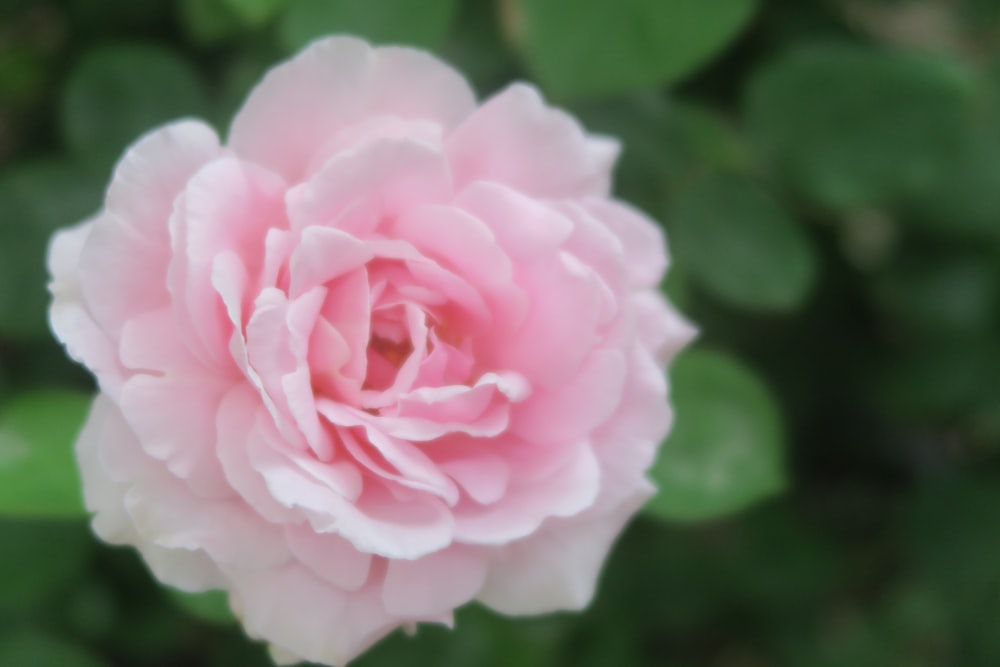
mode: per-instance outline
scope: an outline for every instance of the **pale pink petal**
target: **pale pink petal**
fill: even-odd
[[[132,430],[136,433],[144,451],[154,458],[164,462],[171,473],[184,481],[194,493],[207,498],[222,498],[233,495],[215,452],[216,414],[223,396],[231,385],[207,376],[190,376],[137,374],[130,378],[122,387],[118,402]]]
[[[319,148],[345,127],[371,116],[389,115],[402,118],[431,120],[446,128],[451,127],[471,112],[475,104],[474,96],[462,77],[452,69],[425,53],[400,47],[373,49],[363,41],[351,37],[337,36],[315,42],[291,60],[271,70],[252,92],[233,122],[229,144],[243,157],[277,170],[292,182],[301,180]],[[282,131],[275,132],[276,120]]]
[[[636,314],[637,332],[644,346],[652,351],[657,360],[667,363],[683,348],[697,336],[698,331],[688,320],[669,304],[662,294],[652,291],[642,291],[634,294],[631,298],[631,304]]]
[[[334,395],[352,402],[358,401],[367,372],[367,358],[365,353],[371,333],[370,329],[371,307],[368,273],[364,267],[344,275],[327,285],[327,296],[310,345],[310,363],[317,386],[331,385]],[[344,360],[336,365],[325,365],[324,360],[335,361]]]
[[[166,272],[169,248],[155,246],[120,219],[107,212],[94,220],[81,252],[77,272],[79,291],[89,313],[110,338],[116,339],[124,323],[128,318],[169,305]],[[121,276],[128,276],[129,280],[122,280]],[[166,228],[168,218],[163,223]]]
[[[456,205],[487,224],[500,245],[509,256],[521,262],[528,262],[549,256],[565,242],[573,231],[573,223],[557,210],[500,183],[484,181],[476,181],[464,189],[456,199]]]
[[[140,442],[111,401],[97,399],[76,447],[85,480],[88,507],[99,512],[95,527],[105,539],[119,543],[129,543],[144,548],[150,544],[161,549],[149,549],[161,558],[163,569],[179,563],[162,550],[205,551],[213,560],[249,567],[267,567],[281,562],[287,557],[282,541],[274,536],[267,524],[251,513],[243,503],[231,501],[212,501],[194,496],[182,481],[151,465],[131,469],[136,484],[114,482],[105,471],[101,458],[111,458],[119,471],[125,471],[121,455],[102,457],[99,450],[108,447],[118,448],[135,461],[141,454]],[[190,587],[196,588],[195,579],[211,579],[210,569],[201,575],[196,568],[187,580]],[[201,558],[181,558],[181,563],[192,565]],[[110,523],[115,518],[121,522],[117,528]]]
[[[544,198],[563,198],[606,194],[610,188],[610,173],[619,150],[616,142],[588,137],[575,119],[563,111],[548,106],[534,87],[517,82],[489,99],[460,125],[447,139],[448,154],[452,162],[457,183],[463,186],[477,180],[492,180],[511,186],[529,195]]]
[[[141,448],[134,435],[125,423],[119,409],[107,396],[99,394],[92,404],[87,419],[75,444],[75,452],[83,483],[83,499],[87,510],[95,514],[92,524],[95,532],[101,539],[113,544],[126,544],[135,540],[135,529],[124,507],[124,496],[128,489],[128,484],[111,476],[102,462],[102,446],[106,441],[116,441],[141,453]]]
[[[375,71],[373,78],[369,114],[373,116],[386,115],[407,119],[425,119],[434,121],[446,130],[451,129],[473,112],[476,106],[475,95],[463,76],[455,70],[426,51],[400,46],[384,46],[376,49]]]
[[[262,394],[262,399],[272,414],[282,434],[295,446],[302,448],[306,446],[303,434],[293,427],[295,419],[290,410],[284,391],[282,378],[295,370],[298,363],[289,345],[289,321],[290,305],[286,295],[276,288],[268,288],[258,296],[254,305],[254,311],[246,327],[247,355],[249,366],[254,372],[253,377]],[[322,300],[313,298],[316,303],[313,317]],[[308,337],[308,330],[301,334]]]
[[[48,316],[50,327],[57,337],[64,345],[69,356],[91,370],[96,376],[102,390],[116,397],[124,376],[112,338],[97,324],[87,307],[80,292],[78,268],[81,253],[92,228],[92,221],[87,221],[56,233],[50,242],[47,255],[48,270],[52,278],[49,289],[53,297]]]
[[[492,367],[516,370],[546,388],[555,388],[575,373],[599,340],[597,329],[601,315],[602,292],[600,282],[592,271],[566,252],[560,252],[553,261],[519,267],[517,280],[530,298],[530,310],[522,325],[513,334],[501,336],[485,336],[477,343],[477,358]]]
[[[203,550],[195,550],[165,548],[145,540],[137,540],[134,545],[139,551],[155,577],[161,582],[187,592],[195,593],[228,588],[228,580],[221,572],[218,564]]]
[[[435,328],[431,329],[428,335],[430,351],[424,360],[415,381],[415,386],[422,387],[441,386],[468,382],[475,363],[469,349],[462,349],[441,340]]]
[[[403,285],[415,285],[444,297],[446,301],[454,303],[465,317],[461,318],[463,325],[474,329],[476,325],[492,322],[495,314],[484,300],[484,296],[464,279],[420,253],[412,244],[403,241],[378,239],[367,242],[369,246],[379,258],[387,260],[401,260],[394,266],[379,268],[380,275],[388,276],[391,281]]]
[[[339,429],[344,446],[354,459],[363,465],[371,472],[388,481],[407,488],[431,494],[440,498],[450,505],[454,505],[458,499],[458,488],[420,449],[411,443],[387,436],[374,428],[368,428],[365,432],[365,438],[358,438],[348,429]]]
[[[461,433],[477,437],[495,437],[507,428],[509,421],[509,406],[502,402],[491,402],[475,421],[470,423],[458,421],[441,422],[429,419],[380,415],[371,415],[361,410],[319,398],[317,405],[319,412],[333,424],[338,426],[351,427],[361,426],[394,438],[416,442],[430,441],[451,433]]]
[[[424,254],[450,270],[464,277],[482,290],[495,291],[498,286],[510,284],[513,275],[510,261],[498,245],[489,227],[474,217],[456,208],[444,206],[424,206],[409,210],[397,218],[393,230],[393,238],[400,238],[410,242]]]
[[[245,339],[245,328],[249,315],[252,311],[252,300],[248,290],[249,277],[244,263],[236,253],[229,249],[220,253],[213,259],[211,278],[212,287],[219,297],[228,317],[232,330],[229,342],[229,354],[237,369],[249,378],[250,372]]]
[[[446,504],[430,496],[413,498],[410,502],[399,502],[378,483],[366,483],[360,496],[355,496],[356,480],[349,473],[354,467],[350,464],[318,464],[307,475],[303,456],[291,463],[288,452],[279,452],[273,444],[252,441],[248,443],[252,465],[261,473],[272,496],[284,506],[301,508],[316,532],[339,534],[353,543],[358,550],[393,558],[414,558],[437,550],[451,542],[453,520]]]
[[[360,550],[387,558],[413,559],[438,551],[451,543],[454,532],[454,519],[446,504],[439,499],[429,496],[413,497],[403,501],[398,500],[380,485],[373,484],[366,487],[363,494],[351,509],[356,511],[345,512],[335,524],[326,527],[329,532],[336,532],[349,540]]]
[[[228,482],[250,507],[264,519],[273,523],[294,523],[304,521],[304,517],[298,512],[278,502],[271,494],[260,471],[255,468],[249,457],[249,449],[253,448],[252,442],[264,439],[259,423],[261,419],[271,419],[261,404],[259,395],[249,386],[235,386],[223,399],[217,413],[217,454]]]
[[[592,268],[601,278],[604,285],[601,323],[606,324],[613,321],[619,313],[620,307],[619,301],[629,290],[629,272],[622,242],[609,228],[577,204],[569,202],[561,205],[560,210],[564,211],[574,222],[574,230],[564,247],[584,264]]]
[[[664,234],[660,226],[636,208],[617,200],[594,198],[582,203],[583,208],[610,228],[620,239],[627,257],[631,286],[638,288],[656,287],[662,279],[668,263],[665,248]]]
[[[482,587],[487,573],[487,561],[482,552],[470,547],[452,547],[416,560],[389,560],[382,593],[382,599],[388,612],[399,616],[417,617],[447,613],[473,599]]]
[[[288,560],[290,555],[283,539],[281,528],[269,523],[254,513],[242,501],[205,501],[192,495],[181,481],[167,475],[143,480],[142,484],[131,487],[125,497],[125,505],[141,537],[151,543],[164,548],[206,552],[215,562],[228,567],[257,570],[273,568]]]
[[[311,226],[302,231],[299,243],[291,254],[290,265],[290,280],[289,297],[296,298],[306,290],[330,281],[352,270],[359,268],[373,258],[373,253],[364,243],[347,233],[334,228]]]
[[[203,374],[204,370],[188,348],[181,341],[172,309],[168,306],[139,315],[125,322],[121,332],[118,352],[121,364],[132,372],[144,372],[154,374],[173,373],[188,374]],[[235,381],[239,376],[233,373],[229,377]]]
[[[336,226],[359,236],[370,230],[363,228],[349,228],[336,222],[342,216],[350,214],[359,201],[365,202],[363,221],[375,224],[384,217],[398,214],[414,206],[446,202],[451,193],[451,178],[445,157],[438,148],[411,139],[393,140],[386,139],[366,144],[358,149],[335,156],[308,181],[294,187],[288,193],[288,213],[294,229],[301,230],[309,226]]]
[[[295,558],[318,576],[344,591],[351,592],[359,590],[368,580],[373,558],[370,554],[360,552],[348,541],[336,535],[317,533],[307,526],[287,526],[286,533],[288,545]]]
[[[184,188],[187,182],[201,167],[221,155],[222,149],[215,131],[204,123],[194,120],[181,120],[151,131],[136,141],[118,162],[106,198],[106,207],[109,213],[118,219],[121,225],[132,230],[152,248],[169,248],[169,237],[167,224],[177,196]]]
[[[281,648],[290,660],[303,659],[328,665],[343,665],[396,627],[402,620],[385,612],[378,588],[373,584],[354,592],[347,592],[325,581],[305,566],[296,563],[268,571],[232,573],[233,603],[247,633],[252,637],[264,639]]]
[[[386,139],[395,140],[415,140],[421,143],[433,146],[441,146],[443,142],[443,128],[437,123],[420,120],[406,119],[390,116],[377,116],[361,119],[357,123],[349,125],[334,135],[323,147],[316,151],[306,172],[313,175],[329,161],[340,153],[361,148],[366,144]]]
[[[655,460],[657,450],[669,432],[672,421],[672,410],[667,402],[667,380],[665,372],[648,351],[636,347],[630,354],[628,376],[622,394],[622,400],[614,416],[593,433],[592,441],[604,474],[604,483],[601,490],[601,506],[613,507],[625,501],[638,490],[652,491],[653,487],[646,479],[646,473]]]
[[[599,573],[610,548],[630,517],[646,498],[642,496],[631,503],[620,507],[611,514],[585,519],[576,519],[550,525],[531,537],[504,547],[492,560],[486,583],[478,598],[482,603],[504,614],[538,614],[561,610],[579,610],[588,605],[593,596]]]
[[[212,284],[214,262],[221,253],[230,251],[240,258],[248,275],[253,277],[263,269],[265,238],[271,227],[284,227],[284,183],[278,176],[259,167],[227,157],[216,160],[202,168],[188,183],[170,222],[173,253],[168,275],[169,285],[182,333],[193,347],[198,340],[203,344],[197,353],[208,363],[227,364],[232,324]]]
[[[598,497],[601,487],[601,472],[597,458],[587,442],[573,448],[571,457],[564,464],[541,479],[521,481],[521,471],[512,466],[512,479],[501,501],[488,506],[466,503],[455,509],[455,535],[457,541],[473,544],[500,545],[532,535],[547,518],[574,516],[590,508]]]
[[[119,162],[107,194],[105,214],[98,218],[80,257],[80,276],[82,292],[94,317],[108,333],[115,335],[126,317],[166,304],[166,273],[169,254],[168,225],[175,199],[193,173],[220,154],[218,139],[209,127],[197,121],[181,121],[158,129],[140,138]]]
[[[589,433],[608,420],[620,403],[626,376],[626,359],[619,350],[599,350],[591,353],[576,377],[555,390],[538,390],[531,399],[512,409],[510,431],[526,440],[543,445],[551,445],[586,439]]]
[[[503,498],[510,482],[511,468],[501,457],[475,452],[468,457],[445,461],[438,464],[440,469],[454,480],[468,496],[478,503],[485,505],[492,504]]]

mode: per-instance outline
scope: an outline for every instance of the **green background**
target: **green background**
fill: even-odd
[[[583,614],[509,620],[474,606],[459,612],[456,632],[423,627],[414,639],[398,633],[355,662],[361,667],[997,667],[1000,652],[1000,0],[3,0],[0,4],[0,665],[13,667],[268,666],[267,649],[244,638],[219,596],[183,597],[158,587],[134,553],[97,544],[81,510],[71,445],[94,387],[86,372],[70,363],[46,329],[44,250],[50,233],[97,210],[114,160],[139,133],[180,115],[205,116],[223,132],[247,91],[266,69],[317,36],[338,31],[431,49],[467,73],[482,97],[519,78],[535,81],[550,100],[571,110],[592,130],[621,137],[626,147],[617,174],[617,193],[665,223],[674,259],[665,291],[702,328],[698,343],[680,357],[670,375],[678,422],[652,473],[664,489],[625,533],[609,561],[594,604]]]

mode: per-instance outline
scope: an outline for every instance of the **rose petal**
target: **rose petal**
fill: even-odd
[[[295,298],[307,289],[324,284],[352,270],[359,268],[373,258],[374,254],[364,243],[347,233],[334,228],[311,226],[303,230],[299,243],[291,254],[290,267],[291,284],[288,292],[290,297]]]
[[[389,561],[382,592],[382,599],[388,612],[400,616],[420,617],[426,615],[444,614],[474,598],[483,585],[487,572],[487,563],[482,553],[470,548],[453,547],[415,560],[395,560]]]
[[[87,307],[80,292],[78,270],[80,255],[92,228],[92,222],[88,221],[57,233],[52,237],[47,254],[48,271],[52,277],[49,287],[53,297],[48,316],[50,326],[58,339],[63,342],[70,357],[89,368],[96,375],[102,391],[116,397],[120,386],[124,379],[124,370],[120,365],[113,340],[96,322]]]
[[[458,73],[426,53],[401,47],[373,49],[361,40],[352,37],[336,36],[314,42],[291,60],[271,70],[253,90],[234,120],[230,134],[230,144],[240,156],[275,169],[292,182],[301,180],[317,149],[339,131],[365,117],[383,115],[434,121],[447,129],[463,118],[475,107],[474,95]],[[280,123],[282,132],[275,132],[275,121]]]
[[[601,487],[601,472],[598,460],[588,443],[582,443],[571,450],[571,454],[563,464],[542,478],[534,480],[523,480],[522,470],[512,465],[511,479],[502,501],[488,506],[464,504],[455,510],[455,536],[458,541],[473,544],[500,545],[532,535],[547,518],[574,516],[591,507],[598,497]]]
[[[170,222],[173,253],[168,274],[168,280],[182,335],[192,345],[199,340],[203,345],[200,356],[208,364],[228,363],[232,324],[211,284],[215,259],[223,252],[230,251],[240,258],[248,275],[255,276],[263,267],[264,240],[270,228],[284,226],[284,182],[274,174],[254,165],[242,163],[231,157],[214,160],[191,178]]]
[[[80,256],[79,271],[81,289],[90,311],[105,330],[114,336],[127,317],[167,304],[166,274],[169,249],[167,224],[176,198],[192,174],[221,153],[215,132],[201,122],[184,121],[165,126],[142,137],[130,148],[118,164],[106,197],[106,212],[97,219]]]
[[[584,209],[606,225],[617,235],[623,245],[625,256],[629,257],[628,266],[631,285],[636,288],[656,287],[661,281],[668,264],[665,248],[664,234],[660,226],[637,209],[621,201],[605,199],[590,199],[582,203]]]
[[[399,619],[386,613],[376,585],[370,585],[359,591],[347,592],[325,581],[306,567],[297,563],[265,572],[243,572],[233,574],[234,604],[249,636],[262,638],[284,648],[292,657],[330,665],[342,665],[397,626]]]
[[[568,239],[574,228],[573,223],[557,210],[499,183],[484,181],[476,181],[460,192],[455,204],[487,224],[503,249],[513,258],[521,262],[530,262],[543,257],[550,256]]]
[[[415,205],[441,203],[447,200],[451,190],[451,178],[445,156],[435,147],[411,139],[393,140],[386,139],[367,144],[356,150],[339,154],[326,163],[310,180],[291,189],[288,193],[288,212],[293,229],[302,230],[309,226],[334,226],[358,236],[369,235],[374,230],[364,227],[352,227],[336,221],[343,216],[349,216],[360,201],[364,202],[364,215],[356,219],[363,224],[377,224],[384,218],[401,213]]]
[[[613,513],[584,520],[572,520],[552,525],[535,536],[509,545],[493,558],[487,580],[477,599],[503,614],[538,614],[561,610],[577,610],[586,607],[592,598],[600,570],[612,544],[630,517],[645,499],[644,494]]]
[[[447,138],[447,148],[457,182],[461,187],[477,180],[492,180],[511,186],[529,195],[546,198],[559,198],[606,194],[610,188],[610,171],[619,151],[617,143],[608,139],[588,137],[574,118],[562,111],[548,106],[534,87],[521,83],[515,83],[486,101]]]
[[[554,390],[538,390],[531,400],[517,406],[512,410],[510,431],[529,441],[544,445],[572,442],[586,438],[590,432],[608,420],[620,403],[626,376],[626,365],[624,356],[617,350],[597,350],[590,355],[577,376],[568,383]]]
[[[293,555],[315,574],[342,590],[351,592],[359,590],[368,580],[373,558],[370,554],[360,552],[349,542],[336,535],[317,533],[307,526],[287,526],[286,533],[289,547]]]
[[[302,515],[277,501],[270,492],[260,471],[256,469],[250,459],[249,449],[265,445],[250,443],[264,438],[259,425],[259,420],[271,418],[263,410],[259,396],[249,387],[244,385],[234,387],[223,399],[217,413],[217,453],[227,480],[236,492],[264,519],[273,523],[291,523],[303,521]]]

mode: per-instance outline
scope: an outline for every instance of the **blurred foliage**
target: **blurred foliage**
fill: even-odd
[[[133,553],[96,544],[82,519],[70,447],[93,386],[46,332],[43,252],[52,229],[83,219],[98,208],[111,164],[126,144],[157,123],[182,115],[204,115],[223,131],[248,89],[267,67],[321,33],[344,31],[433,49],[456,64],[484,96],[517,78],[532,78],[594,130],[624,139],[616,191],[666,224],[674,262],[666,291],[701,328],[699,343],[679,359],[671,380],[677,427],[653,473],[666,489],[624,535],[609,562],[594,605],[582,615],[508,620],[474,606],[458,613],[458,633],[427,626],[410,639],[400,632],[356,662],[361,667],[433,665],[443,667],[994,667],[1000,663],[1000,536],[993,517],[1000,504],[1000,19],[1000,2],[987,0],[176,0],[3,0],[0,9],[0,665],[254,667],[270,664],[265,647],[244,640],[219,594],[192,596],[160,590]]]

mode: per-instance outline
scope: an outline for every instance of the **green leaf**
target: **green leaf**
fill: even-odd
[[[845,209],[888,203],[935,183],[961,148],[969,125],[973,88],[971,79],[964,70],[948,61],[898,52],[880,52],[857,47],[829,47],[801,51],[784,57],[759,72],[750,80],[746,111],[754,138],[777,173],[802,194],[827,207]]]
[[[0,636],[0,664],[13,666],[92,667],[107,667],[110,663],[98,658],[85,649],[56,636],[30,629],[20,629]]]
[[[71,162],[63,160],[46,160],[8,168],[0,178],[0,334],[17,338],[48,337],[45,311],[49,299],[46,290],[45,250],[50,236],[56,228],[73,224],[96,211],[101,202],[103,179]]]
[[[71,73],[65,89],[61,112],[62,133],[69,146],[78,153],[103,164],[120,155],[123,149],[144,133],[164,123],[186,116],[202,116],[206,107],[205,95],[197,73],[187,62],[169,50],[145,44],[102,46],[87,53]]]
[[[676,82],[708,62],[730,43],[756,12],[757,0],[586,0],[509,0],[508,29],[512,40],[520,46],[530,67],[553,94],[564,97],[608,94]]]
[[[892,320],[893,328],[908,336],[990,337],[1000,324],[1000,314],[996,307],[1000,300],[1000,282],[995,261],[991,255],[968,252],[956,253],[937,248],[926,252],[904,254],[872,282],[877,301],[884,313]]]
[[[0,519],[0,576],[0,612],[24,610],[59,595],[64,594],[67,588],[84,576],[94,542],[85,523],[46,520]],[[16,663],[0,660],[1,665],[48,663]]]
[[[660,490],[647,507],[650,513],[672,520],[704,520],[736,512],[757,501],[781,491],[785,486],[783,459],[784,439],[779,411],[767,387],[752,371],[725,354],[705,349],[694,349],[683,354],[672,367],[671,381],[675,418],[673,432],[663,446],[651,473]]]
[[[925,484],[907,499],[907,504],[902,508],[900,546],[907,557],[907,566],[923,577],[934,591],[938,592],[950,610],[965,615],[965,621],[972,621],[989,607],[999,611],[1000,569],[995,566],[1000,558],[1000,532],[996,531],[995,511],[1000,503],[1000,480],[995,475],[967,474],[944,477]]]
[[[348,0],[296,0],[284,15],[279,25],[278,37],[283,47],[290,52],[297,51],[316,38],[333,33],[348,33],[355,34],[377,43],[398,43],[435,48],[444,38],[455,15],[456,0],[384,0],[370,1]]]
[[[448,37],[440,52],[447,61],[461,64],[461,72],[467,76],[475,89],[485,92],[499,89],[520,74],[520,67],[515,56],[505,43],[497,17],[496,6],[491,2],[464,2],[459,5]]]
[[[240,17],[247,26],[254,27],[262,26],[278,15],[288,4],[289,0],[221,0],[232,12]],[[213,0],[201,0],[204,2]]]
[[[656,92],[638,95],[597,100],[574,105],[573,111],[590,131],[614,136],[621,140],[623,151],[616,168],[616,191],[619,196],[652,211],[661,209],[665,198],[669,198],[708,167],[723,169],[743,168],[749,161],[746,148],[737,133],[712,109],[695,103],[670,100]]]
[[[173,589],[168,589],[170,596],[176,604],[190,614],[202,620],[218,624],[231,624],[236,620],[228,601],[228,596],[224,591],[216,590],[199,593],[189,593]]]
[[[716,296],[736,306],[768,310],[788,310],[797,307],[806,298],[816,279],[817,259],[809,238],[774,198],[745,178],[714,174],[699,181],[677,198],[668,218],[672,247],[679,265]]]
[[[971,417],[983,402],[996,393],[993,388],[1000,373],[1000,347],[994,337],[981,340],[959,337],[921,340],[915,344],[895,345],[873,369],[874,379],[867,387],[873,392],[873,398],[889,416],[905,418],[922,424],[931,421],[951,421],[956,418]]]
[[[23,516],[62,517],[84,516],[85,512],[74,453],[74,442],[85,420],[92,399],[86,395],[64,390],[49,390],[20,395],[0,408],[0,514]]]
[[[1000,113],[995,113],[972,128],[961,150],[947,166],[943,173],[926,188],[914,194],[905,204],[906,222],[911,222],[932,233],[989,242],[995,245],[1000,241]]]
[[[224,41],[240,34],[244,26],[240,18],[221,0],[182,0],[175,5],[178,17],[186,35],[196,44],[207,45],[213,45]]]

